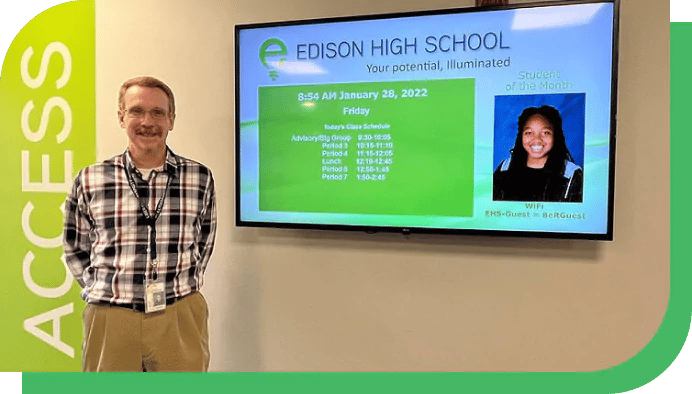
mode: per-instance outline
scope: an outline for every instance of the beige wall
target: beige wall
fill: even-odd
[[[614,243],[460,236],[402,235],[234,228],[234,84],[233,25],[239,23],[467,6],[474,1],[431,0],[426,2],[387,0],[224,1],[98,0],[97,5],[97,95],[98,159],[121,153],[127,141],[116,120],[118,84],[131,76],[152,74],[168,82],[176,94],[178,120],[168,140],[174,151],[208,164],[214,171],[218,189],[219,227],[217,246],[208,270],[204,290],[211,309],[212,370],[453,370],[570,371],[603,369],[624,362],[648,343],[660,324],[668,302],[669,277],[669,8],[665,1],[623,0],[621,11],[619,94]]]

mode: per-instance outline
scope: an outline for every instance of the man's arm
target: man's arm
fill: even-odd
[[[215,193],[215,187],[213,177],[210,169],[206,189],[200,223],[201,224],[199,238],[197,244],[198,249],[200,253],[202,265],[204,271],[213,251],[217,224],[216,202]]]
[[[89,236],[92,225],[84,197],[84,193],[81,181],[81,171],[75,180],[71,191],[67,197],[65,204],[65,214],[63,232],[63,251],[66,264],[81,287],[85,287],[85,283],[83,277],[83,273],[90,265],[91,241]]]

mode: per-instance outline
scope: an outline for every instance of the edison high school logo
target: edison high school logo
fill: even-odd
[[[268,74],[272,81],[276,80],[279,75],[279,70],[283,65],[286,60],[285,56],[288,52],[284,42],[276,38],[271,38],[263,42],[259,52],[259,57],[261,62],[268,70]]]

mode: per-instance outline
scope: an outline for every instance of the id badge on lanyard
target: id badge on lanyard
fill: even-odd
[[[137,185],[131,173],[128,168],[127,173],[130,186],[135,196],[138,200],[140,204],[140,209],[149,230],[149,245],[147,249],[148,253],[148,260],[150,259],[152,264],[151,275],[147,275],[145,282],[145,313],[150,313],[160,311],[165,309],[166,305],[165,284],[163,276],[159,276],[157,273],[158,266],[156,248],[156,231],[155,224],[162,210],[165,198],[167,194],[172,178],[169,173],[168,176],[166,187],[163,195],[157,204],[154,214],[152,215],[147,207],[145,202],[143,202],[137,189]]]
[[[150,281],[148,278],[146,282],[145,301],[145,313],[150,313],[159,311],[164,310],[166,306],[165,287],[165,283],[160,278],[156,281]]]
[[[158,216],[159,211],[153,219],[147,219],[150,242],[148,247],[151,269],[151,274],[146,276],[145,285],[145,313],[150,313],[164,310],[166,306],[165,283],[162,275],[158,275],[158,263],[156,249],[156,236],[155,221]]]

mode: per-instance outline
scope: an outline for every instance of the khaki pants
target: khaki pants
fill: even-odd
[[[84,335],[82,368],[84,372],[105,371],[207,371],[209,362],[208,331],[207,327],[208,311],[206,301],[200,293],[196,292],[170,305],[163,311],[148,314],[114,306],[87,304],[83,314]]]

